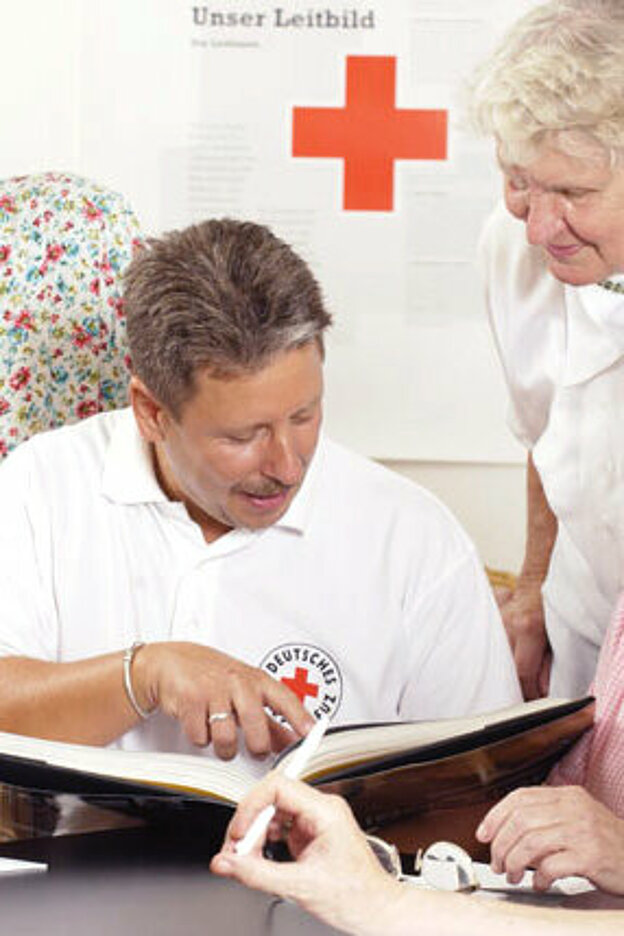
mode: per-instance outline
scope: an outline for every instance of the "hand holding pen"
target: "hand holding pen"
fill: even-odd
[[[321,793],[307,784],[295,781],[276,770],[268,774],[241,802],[228,830],[221,852],[212,859],[211,870],[216,874],[234,878],[247,885],[295,901],[330,924],[349,932],[365,932],[372,919],[383,920],[386,907],[401,895],[401,885],[384,870],[359,829],[345,801],[340,797]],[[257,817],[268,807],[288,827],[287,842],[293,862],[277,862],[265,859],[259,847],[244,855],[235,847],[246,838]]]
[[[328,717],[322,717],[316,723],[297,748],[291,761],[287,764],[282,772],[283,776],[294,780],[300,777],[317,749],[329,724]],[[265,838],[268,827],[276,812],[276,805],[270,802],[257,815],[243,838],[237,841],[234,847],[237,855],[248,855]]]

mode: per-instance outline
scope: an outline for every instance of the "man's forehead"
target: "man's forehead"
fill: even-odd
[[[278,353],[259,367],[226,372],[208,366],[195,372],[194,392],[182,409],[202,409],[206,412],[212,412],[226,418],[243,418],[252,423],[256,416],[261,419],[264,409],[296,408],[314,402],[322,391],[322,359],[320,350],[315,341],[303,346]]]
[[[316,350],[322,362],[324,358],[324,350],[322,340],[317,336],[302,343],[274,351],[258,357],[249,362],[225,361],[213,361],[207,360],[205,364],[198,366],[194,373],[195,379],[205,379],[222,381],[225,383],[234,381],[251,379],[264,372],[272,370],[277,366],[288,361],[300,360],[308,356],[313,357]]]

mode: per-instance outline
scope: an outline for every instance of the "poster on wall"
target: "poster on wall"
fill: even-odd
[[[501,395],[477,392],[484,365],[493,381],[500,380],[489,344],[474,256],[480,226],[495,198],[497,181],[488,146],[462,131],[461,85],[491,38],[491,2],[365,2],[312,7],[307,2],[272,7],[259,3],[227,11],[210,6],[194,6],[191,39],[195,112],[191,127],[188,198],[191,217],[223,212],[252,217],[274,228],[310,261],[322,284],[336,321],[327,360],[328,422],[331,432],[367,454],[387,458],[466,459],[505,457],[507,450]]]
[[[248,0],[193,4],[176,0],[110,0],[104,5],[73,0],[73,46],[66,51],[80,80],[71,97],[74,125],[73,167],[119,188],[129,197],[148,231],[155,233],[213,216],[245,217],[268,225],[306,258],[320,281],[335,323],[328,341],[326,422],[331,435],[369,455],[389,459],[516,461],[521,457],[505,426],[504,390],[486,324],[474,253],[480,228],[498,197],[499,182],[489,142],[472,138],[462,112],[462,89],[475,64],[488,51],[504,26],[530,3],[501,4],[491,0],[362,0],[275,3]]]

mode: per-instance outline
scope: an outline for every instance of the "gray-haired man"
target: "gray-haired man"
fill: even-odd
[[[266,229],[252,223],[209,221],[151,242],[129,268],[125,298],[132,363],[131,408],[36,437],[17,450],[0,469],[0,591],[0,727],[17,732],[132,748],[187,750],[210,743],[219,757],[231,757],[240,746],[259,756],[308,730],[314,716],[323,712],[342,722],[452,716],[503,706],[520,698],[507,641],[473,546],[443,506],[415,485],[321,438],[323,333],[331,321],[314,278],[302,259]]]

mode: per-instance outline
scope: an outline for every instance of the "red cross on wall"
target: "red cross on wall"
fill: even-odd
[[[344,210],[393,210],[394,159],[424,159],[443,160],[447,158],[447,111],[441,110],[395,109],[395,57],[361,56],[347,56],[346,104],[344,108],[297,107],[293,108],[293,157],[336,157],[344,159]]]
[[[306,696],[316,697],[318,694],[318,685],[313,683],[308,683],[308,670],[300,667],[296,667],[294,677],[282,677],[281,681],[296,694],[302,703],[304,703]]]

